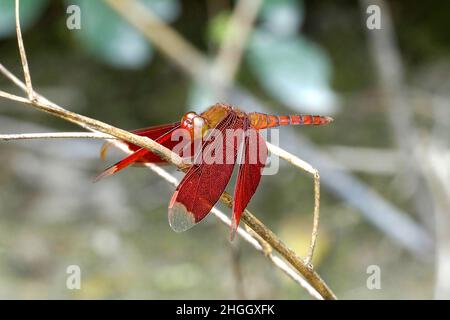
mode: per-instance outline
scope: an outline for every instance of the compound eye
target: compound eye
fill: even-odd
[[[191,120],[197,116],[198,115],[194,112],[189,112],[185,114],[184,115],[182,119],[182,121],[187,120],[189,120],[187,119]]]
[[[185,128],[190,129],[192,128],[193,120],[196,117],[198,117],[196,113],[194,112],[187,112],[182,118],[181,122],[181,126]]]

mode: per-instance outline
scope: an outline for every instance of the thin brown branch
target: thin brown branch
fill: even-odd
[[[2,97],[11,100],[23,103],[29,103],[30,100],[26,98],[21,97],[16,95],[5,92],[0,90],[0,97]]]
[[[19,51],[23,69],[27,92],[29,100],[34,100],[33,87],[32,88],[31,76],[29,70],[27,59],[23,42],[20,24],[20,15],[19,0],[15,0],[15,13],[16,31]]]
[[[102,133],[90,132],[55,132],[51,133],[31,133],[9,134],[0,134],[0,140],[4,141],[19,140],[26,140],[47,139],[99,139],[104,140],[111,139],[115,139],[117,138]]]
[[[17,86],[21,89],[26,93],[27,92],[27,88],[25,84],[21,81],[19,79],[0,63],[0,72],[3,74]]]

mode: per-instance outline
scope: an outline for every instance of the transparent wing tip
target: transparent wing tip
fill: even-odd
[[[168,215],[169,224],[175,232],[182,232],[187,230],[191,228],[196,224],[194,214],[188,211],[184,205],[179,202],[175,202],[169,206]]]

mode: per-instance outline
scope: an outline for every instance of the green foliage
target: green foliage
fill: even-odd
[[[251,69],[262,86],[270,95],[282,103],[300,112],[321,112],[330,114],[334,111],[335,97],[329,85],[331,72],[331,66],[327,54],[316,44],[311,42],[298,32],[304,17],[303,2],[291,0],[276,0],[274,1],[265,1],[261,13],[261,24],[256,30],[249,44],[247,59]]]
[[[116,67],[127,68],[139,68],[150,61],[153,54],[153,50],[149,41],[119,16],[106,4],[102,1],[82,0],[66,0],[66,5],[78,5],[81,10],[81,30],[73,30],[73,34],[85,50],[96,57],[101,61]],[[20,0],[21,25],[23,30],[31,27],[41,16],[48,4],[49,0]],[[11,0],[0,0],[0,38],[15,37],[15,2]],[[142,0],[141,2],[166,21],[170,22],[176,19],[181,9],[177,0]]]
[[[106,4],[102,1],[80,0],[66,0],[67,4],[74,4],[80,6],[82,18],[82,28],[73,33],[87,51],[102,61],[116,67],[129,68],[139,68],[150,61],[153,55],[153,50],[151,45],[148,40],[125,21]],[[166,1],[158,0],[146,0],[141,2],[149,7],[162,18],[169,21],[174,20],[178,14],[178,2],[175,0]]]
[[[329,86],[331,66],[327,56],[320,47],[301,36],[279,37],[269,33],[258,31],[254,35],[250,43],[247,59],[252,71],[268,93],[284,104],[296,110],[302,111],[331,112],[335,97]]]
[[[231,16],[231,12],[227,10],[224,10],[212,18],[208,25],[208,40],[215,45],[219,45],[223,41],[228,23]]]
[[[82,20],[81,29],[73,32],[74,36],[79,40],[85,50],[101,60],[117,67],[124,67],[137,68],[141,67],[151,59],[153,51],[150,45],[142,35],[138,33],[129,25],[124,21],[108,6],[101,1],[79,0],[67,1],[80,6],[81,10]]]
[[[273,33],[281,35],[295,35],[303,21],[304,16],[303,3],[302,1],[292,0],[265,0],[261,9],[261,19],[264,29]]]
[[[22,30],[25,30],[34,24],[45,9],[48,3],[48,0],[21,0],[20,3],[21,25]],[[11,0],[0,0],[0,38],[15,37],[15,1]]]

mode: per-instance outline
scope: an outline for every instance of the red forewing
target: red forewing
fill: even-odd
[[[214,128],[222,133],[222,136],[215,135],[215,139],[211,140],[206,137],[202,147],[202,152],[199,156],[203,157],[204,153],[221,144],[223,153],[221,163],[213,162],[212,163],[203,161],[199,163],[194,160],[194,164],[180,183],[177,188],[170,202],[168,213],[169,223],[173,230],[179,232],[187,230],[200,221],[209,213],[214,205],[219,199],[231,177],[236,159],[239,146],[243,139],[239,138],[235,142],[235,136],[226,133],[237,131],[242,131],[244,123],[242,118],[238,117],[235,112],[231,112]],[[225,161],[224,158],[231,153],[233,161]]]

